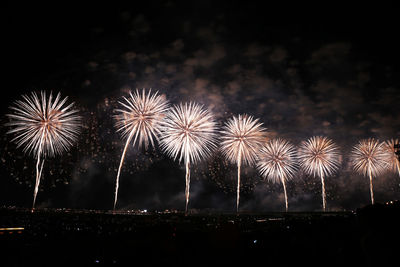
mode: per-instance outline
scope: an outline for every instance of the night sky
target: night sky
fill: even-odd
[[[341,148],[343,163],[338,173],[326,179],[327,205],[328,210],[354,209],[370,203],[368,179],[352,172],[347,153],[359,139],[373,137],[382,140],[400,137],[400,81],[399,68],[398,15],[392,6],[323,6],[263,6],[243,1],[199,1],[192,3],[169,1],[144,1],[125,5],[100,5],[94,1],[83,5],[57,1],[57,4],[10,4],[5,6],[2,27],[3,58],[0,140],[0,205],[31,207],[35,173],[35,159],[11,143],[6,127],[8,108],[16,100],[34,90],[59,91],[75,103],[84,119],[78,144],[68,153],[46,160],[36,207],[112,209],[115,178],[124,142],[115,130],[113,116],[119,100],[134,88],[152,88],[166,95],[172,104],[182,101],[196,101],[210,108],[221,125],[230,116],[245,113],[258,117],[268,129],[268,136],[286,138],[296,145],[314,135],[325,135],[333,139]],[[130,147],[121,174],[118,209],[184,209],[185,167],[162,154],[158,147],[146,150]],[[215,209],[221,211],[234,211],[236,201],[236,166],[227,163],[218,152],[193,168],[189,208],[194,209]],[[241,211],[284,211],[283,186],[263,181],[253,166],[242,168]],[[321,187],[319,179],[301,173],[287,184],[290,211],[321,210]],[[374,180],[375,201],[384,202],[400,198],[400,177],[387,172]]]

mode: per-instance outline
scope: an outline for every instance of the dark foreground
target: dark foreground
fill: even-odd
[[[27,210],[9,209],[0,209],[0,266],[135,266],[139,265],[174,266],[223,266],[240,264],[246,266],[258,265],[299,266],[306,264],[305,266],[398,266],[399,246],[400,241],[399,228],[400,202],[391,204],[368,206],[355,212],[325,213],[283,213],[230,215],[224,214],[200,214],[185,216],[179,213],[125,214],[116,214],[92,211],[83,212],[63,210],[38,210],[33,213]]]

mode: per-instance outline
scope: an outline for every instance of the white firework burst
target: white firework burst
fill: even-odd
[[[399,144],[399,139],[392,139],[386,141],[381,145],[383,145],[383,149],[386,154],[386,162],[388,163],[387,167],[390,171],[397,172],[400,177],[400,163],[398,157],[395,152],[396,152],[395,147],[396,144]]]
[[[280,138],[276,139],[273,139],[264,144],[260,151],[258,158],[257,167],[261,175],[266,178],[273,183],[277,183],[281,182],[283,186],[285,198],[286,210],[287,212],[288,208],[288,201],[286,187],[286,181],[293,178],[298,168],[297,158],[296,153],[295,147],[289,142]]]
[[[362,175],[369,177],[370,181],[370,187],[371,203],[374,204],[373,185],[372,181],[373,177],[376,177],[383,173],[388,164],[387,159],[387,155],[385,151],[382,143],[377,140],[373,138],[366,139],[360,140],[358,144],[354,146],[351,152],[351,159],[354,170]]]
[[[238,212],[240,195],[240,170],[242,163],[250,165],[254,163],[257,158],[257,154],[265,139],[265,130],[259,122],[251,116],[245,115],[234,116],[227,121],[223,128],[222,135],[221,150],[225,157],[231,162],[237,165],[238,169],[237,180],[237,194],[236,209]]]
[[[132,144],[134,147],[137,142],[140,148],[143,144],[146,149],[150,144],[154,147],[154,140],[158,140],[158,135],[160,134],[161,122],[163,119],[168,108],[168,102],[164,95],[159,95],[158,92],[152,93],[150,89],[147,94],[144,88],[141,93],[137,90],[134,93],[130,92],[128,98],[123,97],[124,101],[118,101],[122,108],[116,109],[117,116],[115,114],[117,132],[120,132],[126,141],[121,158],[117,174],[115,191],[114,206],[114,211],[117,203],[119,184],[119,178],[121,173],[121,169],[124,161],[127,149],[133,138]]]
[[[186,104],[175,105],[170,109],[162,125],[162,133],[160,137],[160,145],[164,152],[175,160],[179,158],[179,162],[184,161],[186,168],[186,186],[185,191],[186,205],[185,212],[187,213],[188,209],[190,182],[190,165],[210,155],[212,151],[216,146],[216,133],[217,125],[211,113],[200,105],[191,102]]]
[[[322,189],[323,209],[325,212],[326,208],[325,182],[324,178],[332,175],[338,170],[340,163],[340,156],[339,149],[334,142],[330,139],[326,137],[318,136],[310,137],[307,141],[303,141],[299,149],[299,154],[298,154],[300,166],[307,174],[320,177],[322,185]]]
[[[10,108],[12,112],[6,116],[11,120],[7,124],[11,129],[7,132],[16,136],[11,140],[16,143],[18,147],[23,147],[23,151],[33,155],[37,158],[36,171],[36,178],[33,203],[32,207],[34,208],[45,157],[52,157],[69,150],[78,137],[81,119],[78,114],[78,110],[73,108],[74,103],[67,104],[68,97],[62,98],[59,92],[54,99],[51,92],[47,98],[46,91],[41,91],[40,97],[33,91],[30,96],[26,95],[22,95],[22,100],[17,100]],[[40,161],[43,160],[39,171]]]

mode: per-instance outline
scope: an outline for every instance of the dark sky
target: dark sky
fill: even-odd
[[[328,210],[354,209],[369,203],[368,179],[353,173],[348,163],[348,153],[359,138],[374,137],[383,140],[400,136],[399,54],[397,36],[399,32],[398,14],[393,6],[337,6],[326,3],[322,6],[260,5],[256,2],[234,1],[181,1],[136,1],[129,6],[116,4],[100,5],[96,2],[75,3],[63,1],[51,4],[23,3],[6,4],[1,31],[3,48],[2,66],[1,129],[0,151],[1,155],[0,205],[31,206],[35,171],[34,159],[15,147],[5,133],[6,114],[13,101],[34,90],[60,91],[74,101],[85,119],[78,145],[67,154],[46,160],[37,205],[43,207],[60,207],[112,209],[116,171],[124,144],[114,127],[112,116],[118,100],[131,88],[154,88],[166,95],[171,102],[196,101],[209,107],[221,123],[233,114],[247,113],[259,118],[268,129],[270,137],[279,136],[288,139],[297,145],[312,135],[327,135],[341,147],[343,163],[337,175],[327,178],[326,183]],[[166,157],[157,148],[147,151],[130,148],[122,171],[118,207],[123,208],[184,209],[184,167]],[[193,169],[190,202],[190,208],[214,208],[220,210],[235,210],[236,167],[226,163],[218,153]],[[253,167],[243,168],[242,209],[256,211],[284,210],[284,200],[281,186],[262,181]],[[317,210],[321,208],[320,183],[318,179],[300,174],[288,184],[289,210]],[[382,202],[400,198],[400,178],[388,173],[375,179],[375,201]]]

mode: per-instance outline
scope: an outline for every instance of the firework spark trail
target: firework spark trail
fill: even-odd
[[[121,172],[122,167],[128,147],[132,139],[134,132],[135,134],[135,129],[133,129],[129,135],[125,144],[121,157],[119,166],[116,179],[115,192],[115,196],[114,200],[113,209],[115,210],[116,205],[118,197],[119,183],[119,179]],[[138,132],[136,132],[135,139],[133,143],[133,145],[135,144]]]
[[[36,178],[35,182],[34,195],[33,200],[32,209],[34,209],[35,205],[40,182],[40,179],[44,163],[44,159],[42,162],[41,167],[39,172],[39,167],[41,155],[42,146],[43,138],[43,134],[40,141],[40,143],[39,148],[37,156],[36,171]]]
[[[258,152],[265,138],[265,130],[262,126],[262,123],[258,123],[258,119],[253,119],[253,117],[245,114],[230,118],[225,124],[223,128],[222,135],[221,150],[225,157],[231,162],[237,165],[238,172],[237,175],[237,191],[236,210],[239,211],[240,191],[240,171],[242,163],[250,165],[256,161]]]
[[[11,121],[5,125],[12,127],[7,133],[16,135],[11,141],[17,143],[17,148],[23,146],[23,151],[34,155],[37,161],[36,166],[36,174],[35,185],[32,209],[34,209],[44,164],[44,160],[47,156],[51,157],[69,150],[76,140],[79,133],[80,123],[80,116],[77,115],[78,110],[72,108],[74,104],[65,105],[69,97],[62,98],[59,92],[54,100],[51,92],[48,98],[45,91],[41,91],[40,97],[33,91],[30,96],[22,95],[23,100],[17,100],[11,108],[12,113],[7,115]]]
[[[388,163],[387,168],[392,171],[395,172],[397,172],[400,177],[400,163],[396,154],[395,155],[395,150],[394,146],[397,144],[399,144],[399,140],[397,139],[390,139],[392,140],[385,141],[382,145],[387,157],[386,162]]]
[[[284,191],[285,203],[285,210],[287,213],[288,209],[288,199],[286,185],[286,181],[285,183],[286,179],[285,176],[282,176],[281,178],[281,182],[283,186]]]
[[[373,186],[372,175],[371,170],[368,170],[368,174],[370,183],[370,192],[371,200],[371,204],[374,204],[374,199]]]
[[[322,191],[323,209],[325,212],[326,207],[325,178],[333,174],[339,167],[340,161],[339,156],[340,156],[338,147],[336,146],[334,142],[326,137],[314,136],[307,140],[308,141],[303,141],[299,149],[299,153],[298,155],[300,166],[308,175],[319,176],[321,180],[322,187]]]
[[[387,159],[387,155],[385,151],[382,143],[375,139],[371,138],[361,140],[358,144],[354,146],[351,152],[351,159],[354,170],[362,175],[369,177],[370,187],[371,203],[374,204],[373,183],[373,177],[376,177],[382,173],[385,169],[388,164]]]
[[[324,176],[322,171],[320,169],[320,176],[319,174],[321,181],[321,189],[322,193],[323,207],[324,212],[326,209],[326,196],[325,185],[325,181]]]
[[[298,167],[295,147],[288,142],[279,138],[271,140],[264,144],[259,153],[258,158],[257,167],[261,175],[265,177],[272,182],[276,183],[281,182],[283,186],[285,199],[285,203],[286,211],[288,211],[288,200],[286,186],[286,181],[293,178],[296,171],[297,171]]]
[[[186,203],[185,208],[185,212],[187,215],[188,209],[190,182],[190,165],[210,155],[213,149],[216,148],[216,135],[215,133],[217,126],[211,113],[200,105],[191,102],[183,104],[176,105],[171,108],[162,124],[162,133],[160,137],[160,145],[164,152],[175,160],[179,157],[179,162],[184,161],[186,170],[186,174],[185,179],[186,183],[185,190],[185,197]]]
[[[116,179],[114,204],[113,209],[115,210],[118,197],[119,181],[121,171],[128,147],[134,135],[132,146],[135,146],[137,139],[139,147],[141,147],[143,143],[146,149],[150,143],[154,147],[154,137],[157,141],[159,133],[160,135],[161,122],[168,108],[168,103],[163,95],[158,95],[158,92],[152,94],[150,89],[146,95],[146,91],[144,88],[141,94],[137,89],[135,93],[129,92],[129,98],[123,97],[124,101],[118,103],[123,107],[115,111],[119,114],[115,115],[117,132],[121,132],[124,139],[127,135],[127,138],[121,157]]]
[[[239,205],[240,199],[240,185],[241,181],[240,177],[241,169],[241,153],[239,153],[237,161],[237,190],[236,195],[237,193],[236,206],[236,212],[238,212]]]
[[[187,214],[189,200],[190,190],[190,165],[188,160],[187,160],[185,165],[186,169],[185,184],[185,211]]]

